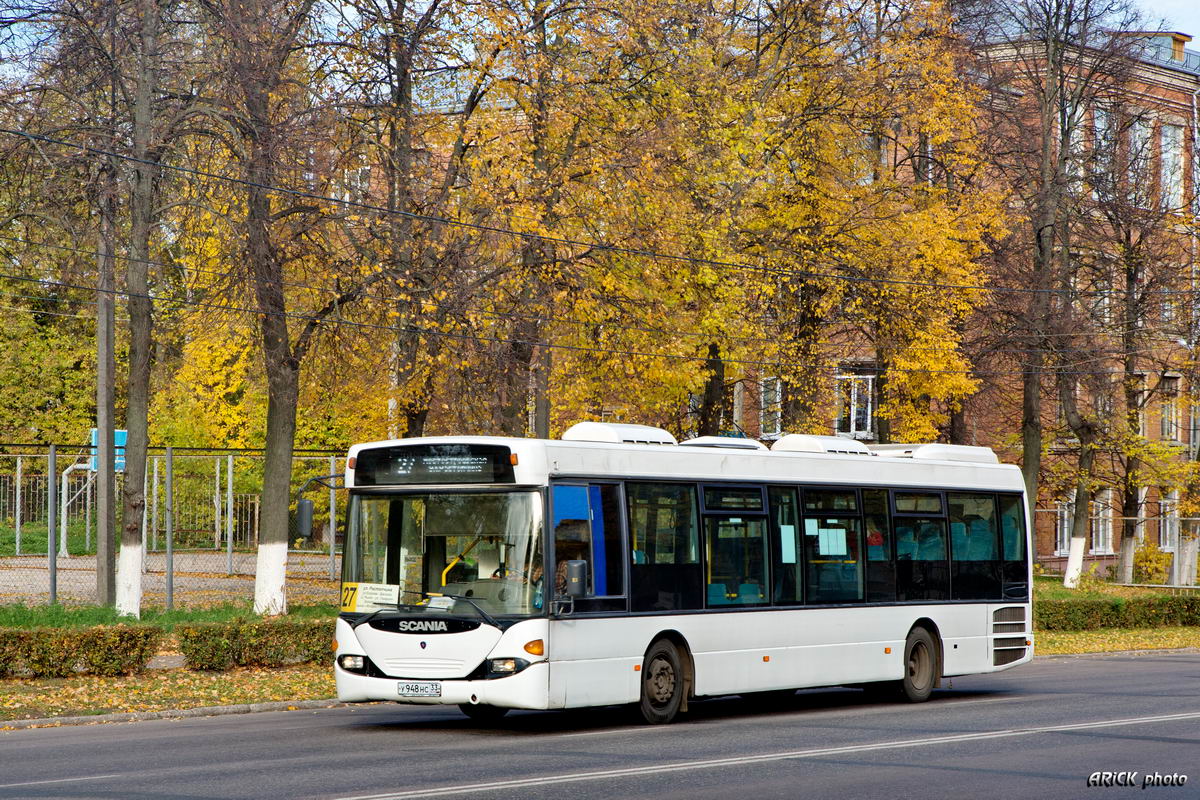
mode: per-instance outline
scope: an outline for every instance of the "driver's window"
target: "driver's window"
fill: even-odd
[[[625,610],[623,531],[621,527],[619,489],[616,484],[599,484],[581,485],[557,484],[552,487],[552,529],[555,569],[546,578],[550,596],[566,595],[566,561],[583,560],[587,562],[586,598],[575,602],[576,611]]]

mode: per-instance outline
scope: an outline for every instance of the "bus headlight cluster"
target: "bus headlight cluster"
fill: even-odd
[[[490,659],[486,662],[487,666],[488,677],[501,677],[517,673],[528,667],[530,662],[519,658],[498,658],[494,659]]]
[[[365,668],[365,657],[361,655],[352,655],[344,654],[338,658],[339,665],[344,670],[351,672],[362,672]]]

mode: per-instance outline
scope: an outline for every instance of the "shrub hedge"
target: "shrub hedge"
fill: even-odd
[[[1148,597],[1056,600],[1034,601],[1034,616],[1035,630],[1052,631],[1075,631],[1108,628],[1148,628],[1172,626],[1200,626],[1200,594],[1189,595]]]
[[[78,629],[62,628],[0,628],[0,677],[67,677],[81,673],[109,676],[128,674],[141,671],[149,659],[156,653],[163,631],[159,627],[140,625],[113,625]]]
[[[180,624],[175,631],[187,667],[199,670],[224,670],[236,666],[279,666],[291,664],[317,662],[331,658],[331,644],[334,632],[334,620],[248,620],[241,619],[223,623]]]

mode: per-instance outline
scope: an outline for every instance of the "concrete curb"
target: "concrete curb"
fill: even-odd
[[[0,731],[45,727],[53,727],[73,725],[86,725],[100,723],[141,721],[163,719],[176,719],[266,712],[330,708],[341,707],[347,705],[332,698],[327,700],[279,701],[156,711],[133,712],[37,719],[11,720],[0,721]]]

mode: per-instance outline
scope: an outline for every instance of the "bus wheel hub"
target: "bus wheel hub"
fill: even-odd
[[[657,659],[651,664],[647,684],[647,688],[652,700],[657,703],[666,703],[672,698],[675,688],[675,676],[674,671],[670,663],[663,659]]]

